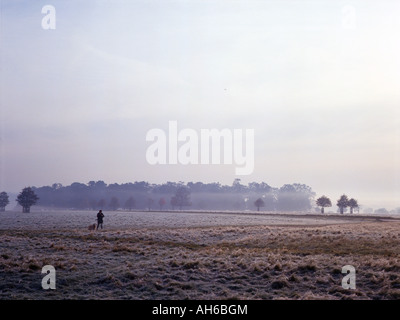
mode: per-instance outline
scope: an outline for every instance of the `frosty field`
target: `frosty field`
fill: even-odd
[[[31,213],[9,212],[0,213],[0,299],[358,299],[400,299],[400,218],[396,216],[312,214],[298,213],[286,214],[247,212],[243,213],[223,212],[105,212],[104,229],[95,232],[87,230],[87,226],[95,222],[96,211],[44,211]],[[44,290],[41,286],[42,275],[41,270],[44,265],[53,265],[56,270],[56,290]],[[353,265],[356,269],[356,289],[342,289],[341,282],[344,275],[340,272],[345,265]]]

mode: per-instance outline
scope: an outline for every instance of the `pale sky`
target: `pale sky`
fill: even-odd
[[[1,0],[0,49],[0,174],[0,191],[19,192],[23,187],[103,180],[107,183],[123,183],[143,180],[156,183],[171,181],[197,181],[230,184],[238,177],[244,184],[263,181],[275,187],[297,182],[311,186],[318,196],[325,194],[335,202],[343,192],[357,199],[362,206],[400,208],[400,1],[393,1],[174,1],[161,0],[145,1],[29,1]],[[235,165],[149,165],[146,160],[146,133],[153,127],[168,131],[168,121],[178,122],[178,129],[255,129],[254,172],[247,176],[235,176]],[[52,4],[56,10],[56,30],[42,29],[42,6]]]

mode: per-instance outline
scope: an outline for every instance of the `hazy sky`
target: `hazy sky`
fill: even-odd
[[[155,1],[31,1],[1,0],[0,59],[0,153],[0,191],[17,192],[24,187],[103,180],[107,183],[122,183],[144,180],[156,183],[171,181],[194,181],[230,183],[240,177],[243,183],[264,181],[275,187],[296,182],[309,184],[318,195],[325,194],[335,201],[343,192],[355,198],[364,206],[400,207],[400,1],[394,1]],[[255,159],[253,175],[235,176],[235,165],[149,165],[146,160],[146,133],[153,127],[168,131],[168,122],[176,119],[179,129],[255,129]],[[56,8],[56,30],[42,29],[42,7],[49,4]]]

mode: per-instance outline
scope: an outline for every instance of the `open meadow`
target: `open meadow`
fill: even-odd
[[[0,213],[0,299],[196,299],[400,299],[400,218],[395,216],[321,214],[248,212],[243,213],[223,212],[105,212],[104,230],[88,231],[88,225],[95,222],[96,211],[38,211],[32,213],[8,212]],[[41,271],[44,265],[53,265],[56,270],[56,290],[42,290],[41,281],[44,276]],[[347,264],[356,268],[356,289],[342,289],[342,268]]]

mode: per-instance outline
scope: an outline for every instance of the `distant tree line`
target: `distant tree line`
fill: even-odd
[[[284,185],[280,188],[274,188],[263,182],[259,183],[252,182],[247,185],[240,184],[240,179],[235,179],[232,185],[228,186],[215,183],[190,182],[186,184],[182,182],[168,182],[160,185],[141,182],[122,184],[112,184],[108,185],[102,181],[91,181],[86,184],[76,182],[65,187],[58,183],[38,188],[34,187],[26,187],[21,191],[16,200],[21,207],[23,212],[29,213],[31,206],[38,204],[44,207],[54,208],[94,210],[106,209],[113,210],[141,210],[146,209],[151,210],[155,208],[162,210],[166,209],[181,210],[186,206],[196,210],[252,210],[251,202],[259,210],[264,207],[266,211],[307,211],[313,207],[315,194],[309,186],[297,183]],[[343,194],[337,201],[338,212],[342,214],[349,208],[351,215],[355,209],[358,213],[360,209],[358,201]],[[333,207],[330,199],[324,195],[314,202],[320,209],[322,214],[327,207]],[[0,212],[4,212],[6,207],[10,202],[7,192],[0,192]],[[367,208],[363,212],[384,214],[389,213],[400,213],[400,208],[389,211],[384,208],[377,209]]]
[[[307,211],[313,207],[315,194],[309,186],[300,183],[286,184],[279,188],[274,188],[264,182],[252,182],[245,185],[241,183],[240,179],[235,179],[231,185],[224,185],[217,183],[187,182],[168,182],[161,184],[151,184],[144,181],[120,184],[107,184],[103,181],[91,181],[86,184],[75,182],[67,186],[56,183],[50,186],[36,187],[29,188],[37,198],[32,199],[34,203],[25,206],[19,202],[27,211],[31,205],[36,204],[42,207],[87,210],[98,210],[102,209],[115,210],[181,210],[185,208],[196,210],[254,210],[254,201],[258,201],[257,209],[263,208],[268,211]]]

